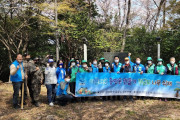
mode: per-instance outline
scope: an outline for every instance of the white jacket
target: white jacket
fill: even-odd
[[[57,79],[56,72],[56,68],[54,67],[46,67],[45,72],[45,84],[57,84]]]

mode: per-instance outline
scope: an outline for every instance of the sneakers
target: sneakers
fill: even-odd
[[[54,105],[52,102],[48,104],[51,106],[55,106]]]

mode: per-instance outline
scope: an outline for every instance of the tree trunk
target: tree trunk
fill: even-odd
[[[165,1],[166,0],[161,0],[159,4],[158,9],[156,16],[155,23],[154,21],[153,32],[156,28],[157,24],[157,22],[159,19],[161,8]]]
[[[120,27],[121,21],[121,11],[120,0],[117,0],[118,4],[118,9],[119,15],[118,13],[119,18],[119,22],[118,29]]]
[[[129,20],[131,7],[131,0],[128,0],[128,8],[126,20],[125,30],[124,30],[122,43],[121,52],[124,52],[125,46],[126,41],[127,29],[129,25]]]
[[[163,27],[165,27],[166,21],[165,17],[166,19],[166,0],[165,1],[163,5]]]
[[[124,13],[122,22],[120,27],[120,31],[121,31],[125,20],[126,14],[126,0],[125,0],[124,7]]]
[[[91,11],[91,0],[88,0],[89,10],[88,16],[91,21],[91,16],[92,12]]]

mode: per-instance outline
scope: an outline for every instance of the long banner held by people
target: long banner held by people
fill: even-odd
[[[76,80],[76,97],[91,96],[113,96],[117,95],[128,96],[146,96],[155,97],[174,98],[178,98],[179,94],[180,86],[180,76],[174,75],[167,75],[149,74],[129,73],[81,73],[77,73]]]

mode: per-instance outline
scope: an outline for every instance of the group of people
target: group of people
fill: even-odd
[[[124,63],[120,63],[120,60],[118,56],[114,56],[114,61],[112,64],[107,60],[103,58],[93,60],[92,63],[85,60],[79,61],[81,60],[72,58],[69,63],[67,67],[65,67],[64,63],[61,59],[56,64],[52,57],[48,57],[45,69],[44,71],[38,63],[38,59],[30,60],[30,55],[26,54],[24,55],[18,54],[16,60],[11,64],[10,69],[10,78],[12,82],[14,91],[13,98],[13,102],[14,108],[19,108],[18,97],[19,99],[19,90],[21,90],[22,82],[23,82],[25,86],[24,93],[24,104],[26,104],[27,94],[27,88],[29,88],[29,91],[32,102],[35,106],[39,107],[40,105],[39,101],[39,97],[41,89],[41,84],[43,84],[43,79],[46,78],[44,83],[47,89],[47,99],[49,106],[53,106],[56,100],[62,105],[66,105],[68,101],[76,101],[75,93],[76,79],[76,74],[79,72],[106,72],[125,73],[129,73],[131,72],[143,74],[144,73],[153,74],[157,74],[166,75],[164,74],[173,75],[180,75],[180,60],[177,65],[174,57],[170,57],[170,64],[164,65],[163,59],[159,58],[156,65],[151,57],[147,57],[147,62],[145,65],[141,64],[141,58],[136,58],[135,64],[131,60],[131,53],[127,54],[129,56],[124,58]],[[104,100],[107,100],[107,97],[100,97]],[[82,101],[86,100],[86,98],[82,97],[81,100]],[[133,102],[133,98],[131,95],[130,98]],[[118,100],[121,96],[117,96]],[[127,98],[123,96],[124,100]],[[113,100],[115,97],[113,95]]]

